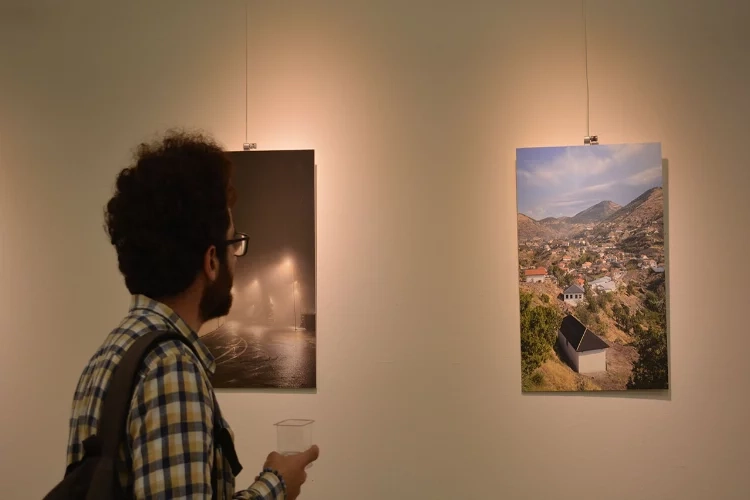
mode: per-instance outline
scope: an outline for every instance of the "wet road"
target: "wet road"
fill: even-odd
[[[316,380],[316,338],[314,333],[299,329],[295,331],[293,327],[270,327],[244,324],[230,320],[213,332],[201,337],[216,359],[217,369],[212,381],[214,388],[314,388]]]

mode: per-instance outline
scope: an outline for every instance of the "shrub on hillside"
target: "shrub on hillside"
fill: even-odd
[[[531,293],[521,291],[520,301],[521,331],[522,373],[524,377],[529,377],[548,357],[555,343],[562,318],[560,312],[554,307],[545,305],[533,306]]]

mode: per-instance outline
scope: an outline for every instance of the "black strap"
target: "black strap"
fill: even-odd
[[[113,378],[105,395],[97,433],[102,447],[102,455],[116,460],[121,439],[124,435],[125,426],[139,369],[143,360],[153,346],[157,343],[172,339],[183,340],[184,338],[180,333],[169,331],[150,331],[137,339],[127,350],[119,362],[113,373]]]
[[[139,337],[126,351],[114,371],[112,380],[104,398],[102,412],[99,420],[100,424],[97,434],[103,456],[116,460],[120,442],[125,433],[125,426],[140,366],[146,356],[154,345],[169,340],[177,340],[187,345],[198,356],[194,346],[186,340],[184,336],[177,332],[166,330],[153,330]],[[220,447],[224,455],[229,462],[234,476],[238,475],[242,469],[229,431],[224,426],[218,404],[214,395],[213,421],[214,427],[214,445]],[[212,472],[212,483],[216,492],[216,478]],[[219,464],[214,464],[213,471]]]
[[[238,459],[232,437],[229,431],[224,425],[219,408],[217,403],[214,408],[214,442],[222,449],[223,455],[229,462],[232,472],[235,477],[244,469]]]

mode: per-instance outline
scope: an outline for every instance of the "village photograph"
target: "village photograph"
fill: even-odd
[[[522,391],[614,391],[668,388],[667,310],[664,199],[661,147],[659,143],[525,148],[517,149],[517,213]]]

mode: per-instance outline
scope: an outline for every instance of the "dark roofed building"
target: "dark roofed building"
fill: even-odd
[[[571,315],[567,315],[562,321],[557,340],[572,366],[579,373],[592,373],[606,371],[606,353],[609,345],[595,333],[582,324],[578,319]]]
[[[573,284],[566,289],[563,293],[563,298],[564,302],[572,305],[576,305],[582,301],[584,297],[584,292],[583,288],[576,284]]]

